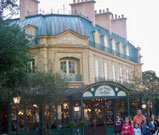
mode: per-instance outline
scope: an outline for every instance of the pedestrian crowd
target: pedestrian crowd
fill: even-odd
[[[114,135],[159,135],[159,114],[156,118],[155,115],[151,115],[151,116],[150,120],[143,115],[141,110],[138,110],[137,113],[137,115],[132,118],[128,117],[125,118],[125,120],[122,119],[120,115],[121,114],[117,114],[115,124],[115,131]]]

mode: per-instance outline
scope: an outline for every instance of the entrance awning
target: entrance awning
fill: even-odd
[[[75,100],[80,100],[82,97],[83,99],[90,98],[117,98],[126,97],[130,95],[130,90],[122,85],[115,82],[109,81],[102,81],[104,82],[99,82],[88,85],[83,86],[79,88],[70,88],[66,90],[66,93],[67,97],[70,97]]]

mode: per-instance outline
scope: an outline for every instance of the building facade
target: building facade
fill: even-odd
[[[30,64],[32,72],[37,71],[47,72],[51,70],[56,73],[60,73],[68,78],[69,82],[68,89],[68,101],[61,106],[59,106],[56,119],[64,128],[68,128],[68,122],[76,120],[74,109],[73,109],[77,103],[80,108],[79,117],[80,120],[84,120],[88,122],[88,126],[85,131],[80,133],[81,135],[85,132],[85,135],[96,135],[101,134],[112,135],[114,122],[116,114],[119,113],[124,117],[130,114],[130,106],[136,108],[140,105],[129,101],[130,91],[127,84],[131,83],[131,75],[137,71],[140,75],[142,72],[142,65],[141,61],[140,48],[137,48],[127,40],[127,34],[126,19],[123,14],[122,16],[113,15],[108,9],[104,10],[95,11],[95,0],[73,0],[73,4],[70,4],[71,8],[71,15],[63,14],[38,14],[38,0],[20,0],[20,18],[11,20],[10,25],[19,25],[25,32],[27,34],[31,44],[31,48],[30,52],[33,57],[33,60]],[[37,108],[34,108],[36,113],[35,117],[39,117]],[[56,126],[52,127],[57,127],[57,123],[53,122]],[[39,132],[34,132],[34,134],[39,134]],[[29,115],[25,117],[29,117]]]
[[[97,81],[110,80],[121,82],[129,82],[129,78],[131,73],[137,70],[141,73],[142,62],[141,64],[140,48],[137,48],[133,45],[127,40],[126,29],[126,19],[123,15],[118,17],[117,16],[113,17],[113,15],[107,8],[107,11],[103,10],[98,13],[94,11],[94,7],[95,1],[75,1],[71,4],[72,11],[71,15],[56,14],[52,14],[44,15],[33,12],[38,10],[37,5],[38,5],[37,1],[34,1],[35,7],[32,9],[28,8],[29,2],[24,0],[23,0],[21,6],[21,14],[20,18],[12,20],[11,25],[18,24],[27,34],[31,36],[29,41],[32,41],[32,46],[31,53],[34,59],[34,61],[31,68],[41,71],[46,71],[53,70],[54,72],[58,72],[70,78],[70,83],[69,87],[75,88],[85,85],[91,84],[97,82]],[[29,1],[34,2],[32,0]]]

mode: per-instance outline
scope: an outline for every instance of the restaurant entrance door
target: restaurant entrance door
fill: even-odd
[[[104,99],[96,98],[98,99],[89,100],[85,100],[84,103],[84,116],[85,118],[88,122],[88,126],[89,127],[85,128],[85,135],[105,135],[106,133],[106,127],[109,126],[113,126],[114,124],[114,108],[113,110],[114,104],[114,100],[110,99]]]

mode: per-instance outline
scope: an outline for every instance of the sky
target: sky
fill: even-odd
[[[128,18],[127,23],[127,35],[128,39],[133,45],[137,47],[141,47],[141,53],[143,57],[142,59],[142,63],[144,63],[143,67],[143,71],[150,70],[154,70],[157,74],[159,77],[159,24],[159,0],[96,0],[95,9],[98,10],[102,10],[108,8],[113,14],[117,14],[119,15],[124,14],[124,16]],[[69,4],[74,0],[38,0],[40,1],[39,8],[44,10],[46,12],[51,12],[51,10],[54,12],[62,12],[65,6],[65,12],[69,12],[70,8]]]

